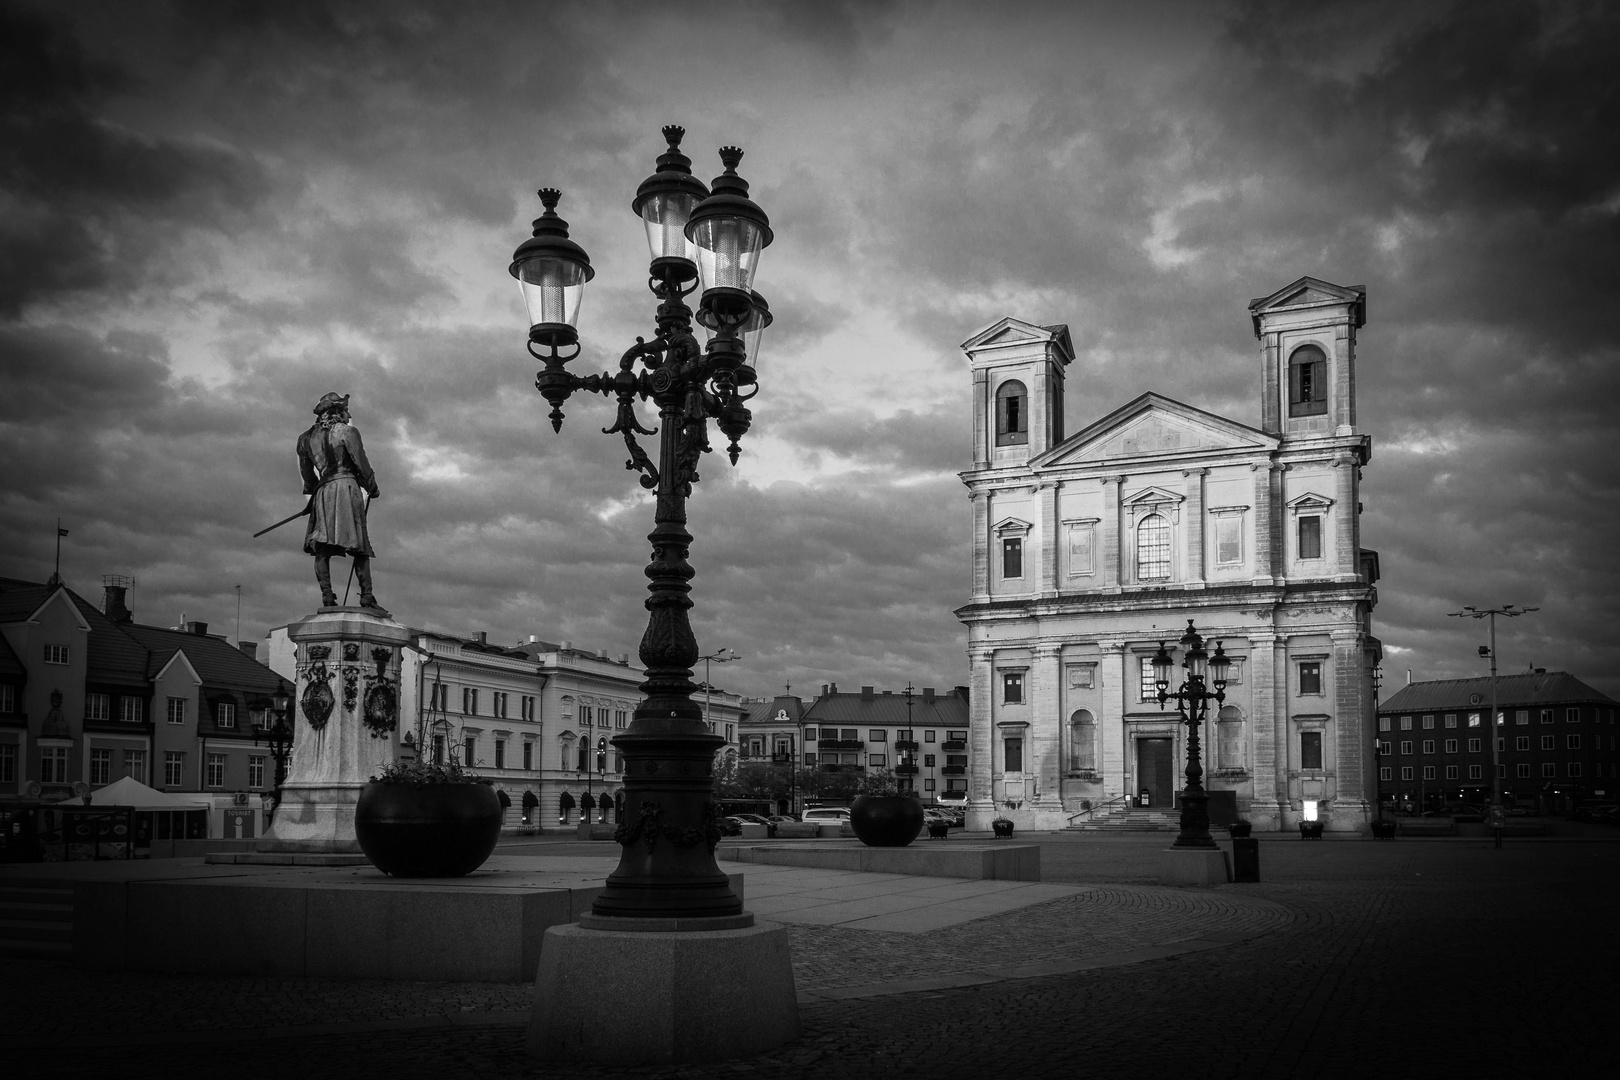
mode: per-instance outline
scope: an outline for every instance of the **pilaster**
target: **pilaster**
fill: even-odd
[[[1037,483],[1037,491],[1040,519],[1037,524],[1038,534],[1040,576],[1039,581],[1039,595],[1044,598],[1054,598],[1058,595],[1060,566],[1059,552],[1060,544],[1058,513],[1058,485],[1054,480]]]
[[[973,490],[968,494],[972,505],[973,527],[973,601],[982,602],[989,598],[990,568],[991,551],[989,529],[989,493],[982,490]]]
[[[1097,539],[1102,565],[1102,590],[1117,593],[1121,591],[1121,553],[1122,533],[1120,501],[1124,475],[1102,476],[1103,496],[1102,519],[1100,533]]]
[[[1103,776],[1105,800],[1115,798],[1128,790],[1125,784],[1126,758],[1124,723],[1129,683],[1125,669],[1125,642],[1116,640],[1098,642],[1101,656],[1098,668],[1100,714],[1097,719],[1100,732],[1100,770]]]
[[[1344,451],[1335,455],[1333,463],[1335,482],[1335,581],[1347,582],[1359,580],[1359,571],[1356,544],[1357,487],[1356,478],[1356,458],[1353,452]]]
[[[1061,645],[1044,643],[1034,647],[1031,675],[1033,685],[1031,727],[1032,774],[1037,778],[1038,789],[1033,800],[1033,808],[1037,810],[1061,810],[1062,741],[1061,688]]]
[[[980,470],[989,468],[991,451],[989,430],[990,404],[988,393],[989,371],[983,367],[972,370],[972,433],[974,453],[974,469]]]
[[[992,782],[994,647],[976,644],[968,649],[970,667],[968,771],[968,815],[975,822],[970,828],[988,830],[990,820],[994,815]]]
[[[1188,587],[1202,587],[1207,579],[1205,553],[1206,525],[1205,518],[1205,478],[1210,470],[1206,468],[1196,468],[1183,471],[1186,501],[1186,560],[1185,583]]]

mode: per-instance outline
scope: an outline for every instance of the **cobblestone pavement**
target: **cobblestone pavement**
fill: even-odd
[[[528,987],[86,974],[58,964],[0,960],[9,1011],[0,1024],[4,1072],[20,1080],[102,1070],[124,1077],[274,1070],[297,1077],[759,1077],[1062,1077],[1174,1070],[1183,1075],[1278,1078],[1424,1074],[1474,1077],[1608,1074],[1612,1068],[1613,961],[1620,948],[1612,907],[1620,872],[1620,843],[1524,843],[1494,852],[1486,842],[1263,844],[1263,884],[1200,889],[1103,885],[1069,898],[919,936],[796,926],[792,943],[802,988],[848,985],[855,968],[870,982],[898,981],[948,964],[958,971],[1090,954],[1164,940],[1184,920],[1189,938],[1226,926],[1234,944],[1124,965],[853,1000],[810,1000],[801,1006],[802,1039],[761,1058],[699,1067],[633,1070],[528,1062],[523,1053]],[[1140,880],[1156,860],[1163,839],[1075,843],[1063,837],[1042,845],[1046,878]]]

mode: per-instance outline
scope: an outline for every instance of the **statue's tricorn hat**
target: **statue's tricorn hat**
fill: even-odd
[[[315,415],[320,416],[333,409],[346,410],[350,395],[341,395],[334,393],[328,393],[320,399],[314,409]]]

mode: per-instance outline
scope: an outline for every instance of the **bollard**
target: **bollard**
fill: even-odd
[[[1259,840],[1251,837],[1235,838],[1231,842],[1233,846],[1233,881],[1237,883],[1252,882],[1259,882]]]

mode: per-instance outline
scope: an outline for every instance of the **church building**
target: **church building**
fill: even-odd
[[[985,830],[996,816],[1033,830],[1061,828],[1132,803],[1171,808],[1184,781],[1188,735],[1173,706],[1159,707],[1150,660],[1162,641],[1174,652],[1177,684],[1183,672],[1178,642],[1192,620],[1212,651],[1217,640],[1232,659],[1225,703],[1211,708],[1202,732],[1205,789],[1262,830],[1289,829],[1314,816],[1331,831],[1356,830],[1374,811],[1377,779],[1372,671],[1382,654],[1370,624],[1378,572],[1377,553],[1360,547],[1358,482],[1372,445],[1356,424],[1356,337],[1365,320],[1365,289],[1304,277],[1248,305],[1259,348],[1260,428],[1252,427],[1149,392],[1069,435],[1064,422],[1065,378],[1074,355],[1068,329],[1004,318],[962,343],[972,373],[973,467],[961,474],[973,506],[972,600],[956,613],[967,626],[970,667],[968,826]]]

